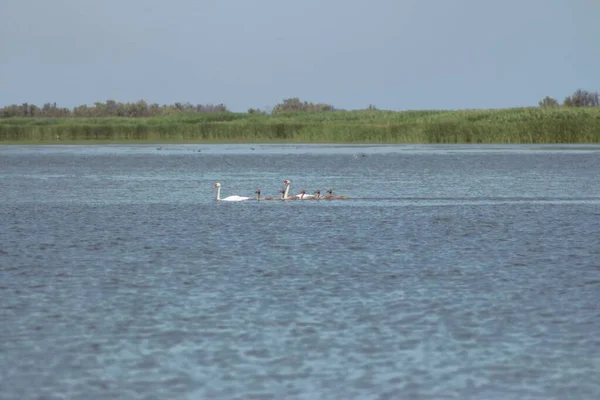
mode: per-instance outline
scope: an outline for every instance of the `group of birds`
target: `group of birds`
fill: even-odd
[[[289,195],[291,184],[291,180],[283,180],[284,188],[280,190],[280,197],[261,197],[261,189],[259,188],[255,190],[256,197],[256,201],[269,200],[338,200],[349,199],[349,197],[344,195],[334,195],[332,189],[328,189],[326,194],[322,195],[319,189],[312,194],[307,194],[303,188],[298,195]],[[216,201],[237,202],[250,200],[250,197],[246,197],[234,195],[223,198],[221,198],[221,183],[217,182],[212,186],[217,189],[217,194]]]

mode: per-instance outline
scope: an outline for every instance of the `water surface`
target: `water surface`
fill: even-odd
[[[529,399],[598,398],[600,391],[600,231],[600,146],[522,146],[192,145],[128,146],[0,146],[0,399],[93,398],[228,398],[302,398]],[[224,195],[252,196],[258,186],[264,194],[276,197],[284,179],[292,179],[292,192],[331,189],[352,199],[341,201],[254,201],[216,204],[212,183],[221,181]]]

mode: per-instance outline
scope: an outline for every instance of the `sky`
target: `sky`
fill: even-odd
[[[329,104],[342,109],[361,109],[370,106],[391,110],[500,108],[534,106],[546,95],[561,100],[578,89],[600,91],[600,0],[169,0],[0,0],[0,106],[28,103],[40,106],[49,101],[65,108],[109,100],[132,102],[143,99],[149,103],[225,104],[232,111],[244,112],[249,108],[268,110],[288,98],[297,97],[304,101]]]

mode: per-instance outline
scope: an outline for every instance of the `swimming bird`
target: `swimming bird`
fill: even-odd
[[[306,194],[305,190],[303,188],[300,192],[300,194],[296,195],[297,198],[303,200],[308,200],[317,198],[315,196],[315,195]]]
[[[283,196],[284,190],[280,190],[281,195],[280,198],[272,197],[263,197],[261,200],[261,190],[259,187],[255,192],[257,196],[256,199],[257,201],[264,200],[279,200],[283,199]]]
[[[283,183],[285,187],[283,198],[284,200],[293,199],[289,197],[289,192],[291,184],[291,180],[287,180],[286,178]],[[294,197],[295,199],[295,196]]]
[[[344,195],[334,195],[332,190],[330,187],[327,191],[327,195],[322,198],[327,199],[333,199],[331,200],[338,199],[349,199],[349,197]]]
[[[321,192],[318,188],[315,192],[316,197],[314,197],[318,200],[330,200],[334,199],[334,196],[331,194],[321,195]]]
[[[284,180],[285,191],[284,194],[283,199],[286,200],[305,199],[309,199],[314,198],[314,195],[307,195],[303,188],[300,193],[301,194],[289,196],[289,192],[291,185],[291,180]]]
[[[245,197],[234,195],[221,199],[220,194],[221,196],[221,184],[218,182],[213,185],[214,186],[212,187],[217,189],[217,193],[216,200],[219,201],[236,202],[249,200],[249,197]]]

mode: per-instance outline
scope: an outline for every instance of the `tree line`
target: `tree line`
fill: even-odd
[[[33,104],[24,103],[20,105],[15,104],[0,108],[0,118],[17,117],[132,117],[148,117],[176,115],[182,113],[230,113],[229,109],[224,104],[199,104],[181,103],[177,102],[171,105],[160,105],[156,103],[149,104],[144,100],[128,103],[117,102],[112,99],[105,102],[96,102],[93,106],[83,105],[77,106],[72,109],[60,107],[55,103],[47,103],[40,107]],[[270,110],[263,110],[251,108],[246,113],[253,114],[269,114],[301,112],[334,111],[334,107],[328,104],[303,101],[297,98],[288,98]]]
[[[171,105],[160,105],[156,103],[150,104],[143,100],[125,103],[108,100],[104,102],[96,102],[93,106],[83,105],[77,106],[71,109],[64,107],[60,107],[55,103],[45,103],[41,108],[33,104],[24,103],[20,105],[15,104],[0,108],[0,118],[19,117],[42,117],[46,118],[59,117],[134,117],[148,117],[176,115],[182,113],[230,113],[229,109],[224,104],[199,104],[181,103],[177,102]],[[263,110],[251,108],[247,110],[247,114],[269,114],[319,112],[338,110],[331,104],[307,102],[296,97],[285,99],[270,110]],[[554,98],[547,96],[538,103],[541,108],[560,107],[600,107],[599,93],[579,89],[571,95],[565,98],[562,105]],[[376,106],[371,105],[366,109],[372,111],[377,110]]]
[[[596,107],[600,106],[600,99],[598,91],[594,92],[588,91],[581,89],[579,89],[570,96],[567,96],[564,100],[562,106],[567,107]],[[539,102],[539,107],[543,108],[547,108],[560,107],[561,105],[557,100],[549,96],[547,96]]]
[[[20,105],[14,104],[0,109],[0,117],[103,117],[143,117],[164,116],[185,113],[229,112],[226,106],[222,104],[215,105],[211,104],[201,105],[193,105],[189,103],[175,103],[172,105],[160,105],[156,103],[150,104],[143,100],[131,103],[127,103],[117,102],[113,100],[107,100],[105,103],[97,102],[92,106],[84,105],[77,106],[72,109],[62,107],[58,107],[56,103],[47,103],[40,107],[32,104],[24,103]]]

